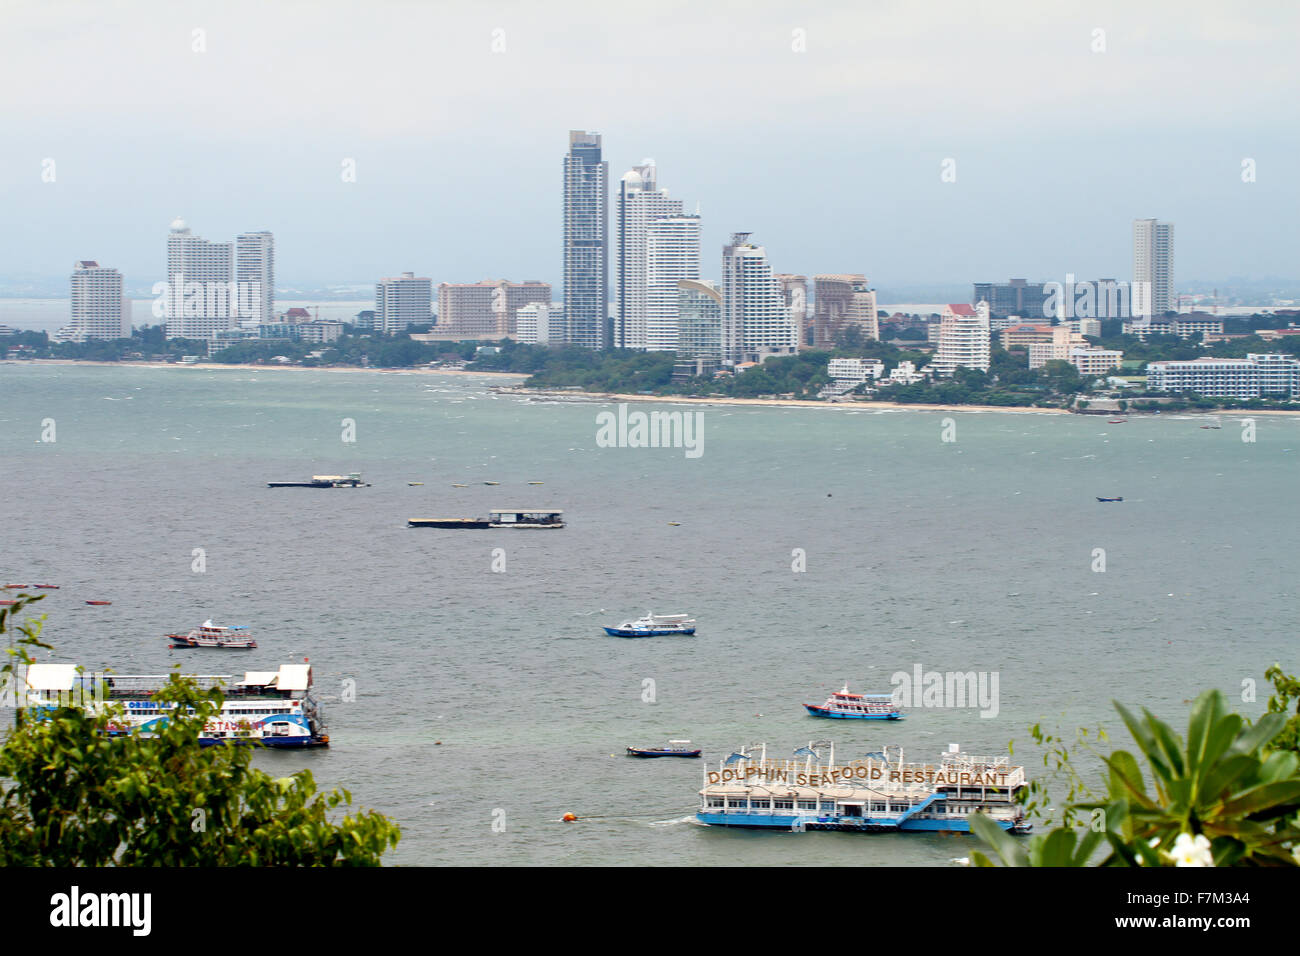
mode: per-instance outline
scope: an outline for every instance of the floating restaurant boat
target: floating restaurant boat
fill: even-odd
[[[690,740],[669,740],[667,747],[643,748],[627,747],[627,753],[631,756],[646,758],[670,757],[691,758],[699,758],[702,750],[693,747]]]
[[[360,473],[352,473],[346,476],[338,475],[314,475],[309,481],[291,482],[267,482],[269,488],[297,487],[302,488],[325,488],[358,487],[363,485]]]
[[[694,635],[696,630],[696,622],[685,614],[658,615],[647,612],[646,617],[633,621],[627,621],[616,627],[605,626],[604,630],[611,636],[635,638],[666,635]]]
[[[902,719],[904,715],[895,702],[891,694],[864,694],[850,693],[846,683],[841,691],[831,694],[823,704],[804,703],[805,708],[813,716],[826,718],[847,719],[884,719],[893,720]]]
[[[171,641],[170,647],[183,649],[194,648],[211,648],[241,650],[256,649],[258,645],[252,638],[250,628],[244,625],[226,626],[216,626],[209,620],[186,635],[168,634],[167,638]]]
[[[541,528],[546,529],[563,528],[562,511],[554,509],[496,509],[489,511],[487,518],[408,518],[408,527],[456,528]]]
[[[1121,502],[1124,500],[1122,496],[1116,497],[1103,497],[1097,496],[1096,499],[1099,502]]]
[[[961,753],[954,743],[938,764],[906,763],[902,748],[890,748],[844,764],[836,764],[833,744],[819,742],[797,749],[791,759],[768,759],[765,744],[739,751],[720,761],[717,770],[704,770],[697,821],[706,825],[791,830],[834,830],[856,832],[970,831],[970,814],[982,811],[1003,829],[1019,834],[1032,829],[1015,797],[1027,786],[1023,767],[1010,765],[1008,757],[982,757]],[[828,758],[821,757],[829,746]]]
[[[309,664],[279,666],[278,671],[248,672],[240,680],[230,675],[203,675],[191,676],[203,690],[220,687],[224,698],[220,713],[207,721],[200,735],[200,744],[260,744],[278,749],[328,746],[329,738],[311,690],[312,672]],[[156,699],[169,680],[169,675],[82,674],[74,664],[31,664],[24,676],[26,709],[45,714],[59,706],[82,706],[96,713],[113,704],[124,708],[124,719],[110,724],[109,737],[117,737],[132,733],[153,737],[175,705]]]

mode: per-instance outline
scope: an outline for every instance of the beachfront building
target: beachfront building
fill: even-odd
[[[721,295],[722,299],[721,347],[724,361],[736,363],[761,362],[766,356],[797,353],[799,347],[800,331],[792,316],[781,287],[768,262],[765,249],[750,242],[750,233],[732,233],[731,242],[723,248]]]
[[[1105,375],[1122,364],[1123,352],[1119,350],[1113,350],[1085,347],[1073,347],[1069,351],[1067,360],[1076,368],[1082,377],[1093,377]]]
[[[381,278],[376,286],[375,331],[390,335],[404,332],[412,325],[426,325],[432,323],[432,283],[428,277],[417,277],[411,272],[405,272],[400,277]]]
[[[216,332],[239,328],[241,291],[235,282],[235,245],[230,242],[210,242],[194,235],[183,219],[177,218],[171,223],[166,248],[167,271],[163,302],[167,339],[178,338],[213,340]],[[252,295],[246,304],[251,305]]]
[[[534,302],[519,307],[516,313],[516,340],[522,344],[543,345],[564,341],[564,311],[562,306],[545,302]]]
[[[240,323],[244,328],[254,328],[263,323],[271,321],[274,314],[274,236],[268,231],[241,233],[235,240],[235,271],[237,280],[250,308],[242,311],[239,317]]]
[[[129,301],[124,299],[122,277],[116,268],[101,267],[96,261],[83,260],[75,263],[70,280],[70,323],[52,337],[56,341],[84,342],[93,339],[109,340],[131,336],[131,314]]]
[[[827,373],[833,381],[820,392],[824,396],[832,396],[843,395],[861,386],[878,379],[884,374],[884,363],[878,359],[844,358],[831,358],[828,363]]]
[[[1069,361],[1071,349],[1088,348],[1088,342],[1083,337],[1066,325],[1050,327],[1050,336],[1044,341],[1032,342],[1027,345],[1029,369],[1039,369],[1049,361]]]
[[[964,304],[949,304],[942,314],[939,325],[938,346],[930,367],[936,377],[946,378],[952,376],[956,368],[965,367],[987,372],[991,363],[991,336],[987,303],[981,302],[974,307]]]
[[[1284,395],[1293,399],[1300,394],[1300,360],[1290,354],[1249,354],[1243,359],[1204,357],[1188,361],[1156,361],[1147,365],[1147,384],[1149,389],[1174,393],[1192,392],[1205,397],[1222,397],[1245,399]]]
[[[876,294],[862,274],[823,274],[814,276],[815,294],[812,344],[819,348],[829,348],[834,346],[838,337],[849,328],[857,328],[865,340],[879,340],[879,329]]]
[[[878,380],[879,386],[896,385],[907,385],[916,384],[923,381],[929,377],[928,371],[923,370],[919,371],[911,360],[903,360],[885,376]]]
[[[549,306],[553,289],[548,283],[532,280],[520,283],[488,279],[477,283],[457,284],[443,282],[438,287],[438,308],[436,332],[456,336],[462,339],[498,339],[516,336],[518,310],[523,306],[540,303]]]

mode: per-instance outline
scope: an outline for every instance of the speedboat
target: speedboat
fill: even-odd
[[[604,626],[604,630],[611,636],[628,637],[634,638],[667,635],[694,635],[696,630],[695,621],[685,614],[657,615],[648,612],[643,618],[632,621],[626,621],[617,627]]]
[[[1097,496],[1096,499],[1099,502],[1121,502],[1124,500],[1122,496],[1116,497],[1103,497]]]
[[[701,749],[693,747],[690,740],[669,740],[667,747],[639,748],[630,746],[626,748],[628,755],[645,758],[662,757],[672,757],[697,758],[701,756]]]

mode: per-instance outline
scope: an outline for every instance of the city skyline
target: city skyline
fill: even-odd
[[[1259,17],[1201,4],[1202,17],[1173,18],[1170,4],[1136,12],[1101,3],[1074,17],[1046,17],[1030,5],[1009,4],[990,19],[952,4],[945,15],[757,7],[739,28],[721,12],[676,8],[678,27],[647,26],[630,50],[620,28],[628,14],[594,8],[556,34],[541,10],[414,9],[401,37],[368,20],[326,27],[271,8],[256,34],[234,12],[207,10],[201,20],[161,7],[111,26],[93,5],[78,8],[112,43],[40,29],[49,13],[19,4],[1,48],[0,76],[60,75],[12,108],[13,160],[0,169],[0,192],[15,221],[42,225],[0,238],[0,277],[63,276],[68,260],[93,259],[119,267],[129,287],[160,277],[154,230],[178,213],[210,235],[239,235],[251,221],[274,231],[281,245],[275,270],[287,282],[362,283],[402,265],[454,282],[487,275],[528,276],[561,287],[553,164],[564,128],[600,130],[612,169],[628,169],[648,154],[673,171],[674,193],[702,203],[704,250],[717,249],[738,229],[763,235],[775,262],[790,273],[865,273],[878,285],[963,284],[1010,275],[1059,280],[1064,274],[1126,276],[1131,263],[1125,235],[1132,220],[1152,216],[1180,224],[1178,275],[1199,279],[1294,276],[1288,223],[1273,213],[1300,198],[1300,186],[1284,173],[1296,134],[1287,122],[1298,81],[1270,53],[1296,25],[1297,13],[1279,8]],[[470,107],[440,97],[425,111],[394,90],[422,84],[428,71],[464,76],[502,116],[477,133],[478,149],[454,149]],[[443,32],[455,38],[435,65],[403,66],[394,77],[384,43],[410,44],[449,17]],[[330,59],[331,70],[291,113],[278,96],[308,57]],[[720,115],[709,105],[736,74],[746,76],[753,93]],[[111,57],[92,112],[82,108],[80,74]],[[640,51],[658,39],[686,49],[670,72]],[[1199,57],[1216,67],[1168,81],[1162,68],[1174,57]],[[654,89],[656,118],[626,109],[627,96]],[[137,114],[169,117],[164,129],[125,134]],[[278,70],[247,69],[277,36],[296,40],[273,45]],[[848,222],[872,224],[848,249],[838,238]],[[542,85],[525,107],[510,102],[524,81]],[[1134,87],[1152,91],[1157,106],[1131,101]],[[212,115],[235,117],[212,138]],[[957,51],[981,51],[973,64]]]

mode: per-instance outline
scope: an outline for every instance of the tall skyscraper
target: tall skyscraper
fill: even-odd
[[[863,339],[879,340],[876,294],[862,274],[815,275],[814,329],[813,344],[820,348],[829,348],[835,346],[837,337],[848,328],[857,328]]]
[[[122,277],[116,268],[101,267],[96,261],[85,260],[76,262],[70,281],[70,324],[59,331],[56,338],[61,341],[85,342],[90,339],[108,340],[131,336],[131,316],[129,302],[124,301]]]
[[[722,347],[724,362],[761,361],[766,355],[796,353],[799,347],[800,331],[787,307],[781,284],[772,271],[764,248],[749,242],[750,233],[733,233],[729,244],[724,246],[722,268]]]
[[[417,277],[411,272],[405,272],[400,277],[381,278],[376,286],[375,331],[390,334],[405,332],[410,326],[429,324],[432,320],[432,282],[428,277]]]
[[[240,315],[240,324],[248,328],[254,328],[260,324],[271,322],[274,315],[274,241],[272,233],[266,231],[243,233],[236,238],[236,279],[241,285],[241,295],[246,295],[253,304],[252,315]]]
[[[1139,316],[1159,316],[1177,308],[1173,291],[1174,261],[1174,224],[1153,219],[1138,219],[1133,222],[1133,268],[1132,311]]]
[[[608,302],[608,163],[601,158],[601,135],[571,129],[569,136],[569,150],[564,159],[564,210],[563,269],[566,339],[569,344],[595,349],[611,348],[615,343]]]
[[[700,217],[683,215],[681,201],[669,198],[668,190],[657,187],[655,163],[648,159],[624,175],[620,181],[615,213],[616,239],[616,306],[615,340],[619,347],[648,350],[675,350],[677,341],[677,282],[682,279],[699,279]]]
[[[240,312],[240,291],[235,282],[234,244],[209,242],[193,234],[184,221],[178,218],[171,223],[167,246],[167,297],[164,304],[167,337],[213,340],[216,332],[236,329]]]

